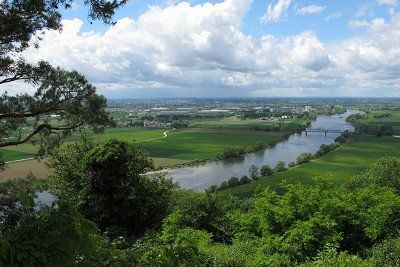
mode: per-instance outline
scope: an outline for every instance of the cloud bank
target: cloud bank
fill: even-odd
[[[183,95],[209,96],[222,94],[228,96],[237,94],[259,96],[327,96],[400,96],[400,61],[395,59],[400,58],[400,14],[393,13],[391,21],[379,19],[354,23],[354,27],[363,27],[365,33],[333,45],[324,44],[313,31],[305,31],[293,36],[283,36],[265,35],[257,39],[243,33],[241,29],[243,19],[251,5],[251,0],[227,0],[216,4],[207,3],[194,6],[184,2],[164,8],[158,7],[151,7],[136,20],[125,18],[118,21],[103,34],[79,31],[84,23],[79,19],[63,20],[63,32],[50,31],[45,34],[38,50],[30,49],[24,53],[25,57],[34,62],[43,59],[68,69],[76,69],[84,74],[103,92],[110,95],[119,90],[176,90]],[[268,9],[279,18],[290,1],[279,1],[277,5]]]

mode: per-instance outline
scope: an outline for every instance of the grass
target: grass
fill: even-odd
[[[170,166],[185,163],[192,160],[199,159],[204,159],[214,157],[223,151],[224,147],[235,146],[247,146],[254,145],[259,139],[267,143],[278,141],[282,138],[280,133],[227,130],[205,129],[180,129],[169,133],[167,137],[160,139],[163,135],[166,129],[126,128],[116,128],[114,129],[107,129],[103,134],[95,134],[89,131],[88,135],[96,142],[100,143],[108,140],[114,138],[126,141],[139,141],[141,146],[148,151],[150,156],[153,158],[155,165],[164,166]],[[2,174],[3,179],[24,177],[29,171],[34,170],[35,176],[40,177],[47,175],[47,171],[46,166],[36,160],[17,163],[10,163],[6,172]],[[33,157],[37,150],[32,144],[24,144],[23,145],[8,147],[0,151],[4,153],[6,161],[11,161]],[[68,141],[78,140],[78,136],[74,135]]]
[[[148,142],[140,143],[144,148],[149,151],[151,157],[168,158],[172,159],[189,160],[201,159],[214,157],[221,153],[224,148],[234,146],[241,146],[245,147],[253,145],[259,140],[269,143],[281,140],[281,134],[277,133],[273,133],[249,131],[221,130],[211,129],[190,129],[182,129],[170,132],[167,138],[155,140]]]
[[[367,118],[362,122],[379,126],[386,124],[392,126],[393,129],[395,134],[398,135],[400,134],[400,112],[398,111],[372,111],[371,113],[367,114]],[[374,115],[378,115],[384,113],[390,113],[392,117],[386,118],[374,118]]]
[[[358,135],[350,142],[344,145],[337,150],[331,153],[313,161],[305,165],[295,167],[281,173],[268,177],[264,177],[257,181],[221,192],[225,194],[229,193],[241,197],[251,197],[258,187],[264,187],[268,186],[281,192],[280,184],[285,181],[292,181],[306,184],[312,182],[312,178],[321,176],[332,175],[337,178],[345,178],[351,175],[360,173],[368,167],[370,163],[383,156],[396,156],[400,157],[400,140],[392,137],[378,137],[363,135]]]
[[[298,125],[304,125],[306,122],[300,119],[289,119],[282,121],[271,121],[252,119],[246,120],[242,120],[237,117],[233,116],[217,120],[209,120],[198,122],[196,122],[191,125],[192,127],[210,129],[220,129],[243,130],[261,130],[270,131],[275,126],[282,125],[282,131],[289,131],[297,129]]]
[[[137,141],[142,142],[146,140],[163,137],[163,133],[167,129],[156,129],[140,127],[134,127],[132,128],[117,128],[107,129],[103,132],[105,133],[97,134],[91,131],[87,131],[87,136],[91,138],[96,142],[104,142],[112,138],[114,138],[125,141],[132,142]],[[34,156],[38,149],[34,145],[27,143],[16,146],[12,146],[5,148],[1,148],[0,151],[4,153],[4,157],[7,162],[21,159],[30,158]],[[69,141],[76,141],[80,140],[80,136],[78,134],[74,134],[66,140]]]

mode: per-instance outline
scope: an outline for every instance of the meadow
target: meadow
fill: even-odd
[[[298,127],[307,124],[304,120],[296,118],[292,119],[288,119],[281,121],[273,121],[253,119],[241,120],[240,118],[233,116],[224,118],[212,120],[206,120],[199,122],[195,122],[190,126],[195,128],[216,129],[246,130],[271,131],[278,127],[280,131],[286,132],[287,131],[297,131]]]
[[[281,184],[284,182],[306,183],[311,183],[313,178],[324,177],[329,175],[339,180],[362,172],[371,163],[377,159],[384,156],[400,156],[400,139],[391,137],[378,137],[366,135],[356,135],[353,140],[334,151],[320,158],[314,160],[307,164],[295,167],[274,175],[267,177],[262,177],[257,181],[234,188],[222,191],[223,194],[232,194],[241,197],[252,197],[257,188],[262,187],[269,187],[277,190],[278,192],[282,192]]]
[[[282,137],[282,134],[278,133],[250,131],[228,130],[206,129],[197,129],[190,128],[186,129],[180,129],[169,133],[167,138],[150,141],[141,143],[141,146],[145,148],[153,158],[165,158],[185,160],[187,161],[214,157],[221,153],[225,147],[241,146],[245,147],[253,145],[258,141],[262,141],[267,144],[273,142],[279,141]]]
[[[97,134],[91,131],[87,131],[86,135],[90,138],[95,142],[103,142],[108,140],[114,138],[125,141],[134,142],[141,142],[157,138],[161,138],[163,136],[163,132],[167,131],[169,129],[159,129],[139,127],[132,127],[130,128],[117,128],[107,129],[103,132],[105,133]],[[16,146],[12,146],[5,148],[1,148],[0,151],[4,153],[5,162],[23,159],[30,158],[34,156],[37,149],[35,146],[29,143],[27,143],[20,145]],[[76,133],[67,139],[67,141],[78,141],[81,137]]]
[[[367,114],[367,118],[363,121],[364,123],[371,124],[379,126],[386,124],[392,126],[393,130],[396,135],[400,135],[400,112],[398,111],[371,111],[371,112]],[[379,115],[384,113],[389,113],[392,115],[388,118],[374,118],[374,115]]]
[[[282,139],[282,134],[273,132],[244,131],[236,130],[196,129],[178,129],[174,131],[167,129],[135,127],[136,128],[119,128],[107,129],[103,134],[96,134],[88,131],[87,136],[92,139],[95,143],[101,143],[113,138],[130,142],[136,142],[149,152],[149,156],[153,158],[155,165],[164,167],[186,163],[193,160],[213,158],[221,153],[224,148],[234,146],[241,146],[245,147],[253,145],[260,140],[267,144],[278,141]],[[46,166],[41,162],[34,159],[21,162],[12,162],[7,164],[6,172],[1,173],[2,181],[11,177],[19,178],[24,176],[31,170],[35,176],[41,178],[45,177],[48,173]],[[24,144],[0,149],[4,154],[6,162],[30,158],[34,157],[37,148],[31,144]],[[75,141],[79,140],[79,135],[73,135],[67,141]],[[170,130],[166,138],[162,138],[164,132]]]

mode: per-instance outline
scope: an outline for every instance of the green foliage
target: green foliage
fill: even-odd
[[[35,89],[34,94],[24,94],[10,95],[5,91],[0,97],[0,119],[2,123],[2,128],[0,132],[0,147],[4,147],[22,144],[30,141],[41,144],[37,153],[41,156],[59,144],[61,139],[75,130],[88,125],[96,131],[101,131],[103,127],[114,123],[111,117],[105,110],[107,100],[96,93],[96,88],[87,81],[84,76],[73,70],[68,71],[41,61],[36,64],[27,63],[20,52],[31,46],[37,47],[39,38],[34,37],[38,33],[43,33],[47,30],[61,30],[61,10],[72,8],[73,1],[65,0],[28,0],[14,1],[6,0],[0,2],[0,85],[7,84],[12,88],[14,82],[25,82]],[[89,9],[89,19],[101,19],[106,23],[111,23],[111,18],[118,7],[126,3],[126,0],[116,1],[91,0],[83,2]]]
[[[348,190],[342,187],[334,186],[329,180],[320,180],[311,186],[297,185],[287,185],[285,194],[281,196],[272,191],[267,189],[259,193],[254,200],[254,209],[246,213],[235,213],[232,217],[237,224],[236,236],[246,240],[261,238],[266,250],[271,254],[277,253],[289,256],[291,263],[299,263],[314,257],[329,244],[334,245],[340,251],[347,251],[352,254],[363,253],[376,243],[385,239],[392,233],[400,230],[400,223],[395,218],[400,215],[400,198],[392,190],[378,187],[370,187],[353,190]]]
[[[214,193],[197,193],[193,191],[185,190],[180,190],[175,192],[173,200],[171,204],[171,208],[174,212],[179,214],[179,219],[175,222],[181,226],[189,227],[201,230],[205,230],[213,235],[213,240],[228,242],[232,237],[232,230],[229,221],[226,216],[231,211],[239,209],[243,210],[246,209],[246,204],[234,197],[230,196],[226,197],[222,197]]]
[[[297,162],[289,162],[288,164],[288,168],[292,168],[298,165]]]
[[[87,176],[82,195],[82,202],[81,209],[84,215],[98,224],[101,229],[110,231],[111,237],[121,231],[136,235],[141,235],[147,229],[159,226],[162,219],[166,216],[168,209],[167,209],[173,185],[171,180],[160,177],[149,178],[143,175],[148,169],[152,167],[152,163],[145,152],[133,144],[115,140],[111,140],[96,147],[87,153],[83,159],[83,170]]]
[[[276,173],[278,173],[286,170],[285,163],[282,161],[278,161],[275,166],[274,171]]]
[[[82,160],[87,152],[93,149],[94,145],[87,141],[84,141],[76,143],[67,143],[56,149],[52,154],[52,156],[47,164],[52,170],[52,177],[59,181],[63,181],[67,182],[67,188],[62,189],[66,190],[68,188],[74,190],[74,192],[78,192],[82,190],[84,186],[84,180],[86,179],[86,175],[82,168]]]
[[[315,153],[316,157],[320,157],[327,154],[332,151],[336,149],[340,146],[340,143],[335,143],[337,142],[327,145],[323,144],[321,145],[319,150]]]
[[[228,147],[230,148],[225,148],[220,156],[221,159],[228,159],[232,158],[241,157],[245,155],[246,153],[245,149],[242,147]]]
[[[246,175],[244,175],[240,178],[239,183],[241,185],[246,184],[252,181],[251,180],[247,175]]]
[[[273,174],[274,172],[272,168],[268,165],[265,165],[261,166],[260,170],[260,174],[263,176],[269,176]]]
[[[304,153],[300,154],[297,158],[296,163],[299,165],[310,162],[313,158],[313,155],[310,153]]]
[[[371,263],[362,259],[356,255],[351,255],[345,252],[337,252],[337,249],[332,246],[328,245],[325,249],[318,254],[313,261],[309,261],[299,266],[304,267],[329,267],[333,266],[338,267],[349,267],[347,266],[356,267],[370,267]]]
[[[128,233],[135,236],[143,234],[147,229],[157,227],[161,224],[162,219],[168,214],[168,207],[173,186],[172,181],[161,177],[147,177],[142,174],[152,168],[152,162],[148,157],[146,152],[136,145],[121,141],[111,140],[94,148],[89,144],[85,143],[77,144],[68,144],[60,148],[57,153],[50,162],[50,166],[54,169],[54,183],[58,183],[55,193],[62,198],[74,198],[79,209],[86,217],[94,221],[103,230],[109,231],[109,236],[114,237],[120,234]]]
[[[370,165],[364,173],[358,176],[354,176],[349,180],[348,185],[352,188],[358,188],[367,186],[372,185],[376,185],[382,187],[389,187],[395,189],[398,194],[400,194],[400,162],[399,158],[391,157],[383,157],[378,160]]]
[[[373,248],[372,253],[372,260],[373,266],[386,267],[399,267],[400,265],[400,239],[388,238],[390,239],[385,240],[380,244],[379,244]]]
[[[388,123],[378,124],[372,122],[368,122],[368,116],[365,114],[354,114],[345,119],[349,122],[356,128],[356,132],[368,134],[378,136],[390,136],[394,134],[394,130],[392,126]],[[387,116],[385,115],[381,114],[379,115],[375,115],[375,119],[382,118],[388,118],[386,117],[381,117],[381,115],[383,116]]]
[[[254,165],[252,165],[251,167],[250,165],[249,172],[250,177],[253,181],[258,180],[259,176],[259,168]]]
[[[45,265],[54,266],[89,265],[104,265],[109,256],[109,252],[106,244],[107,240],[101,236],[96,225],[82,216],[73,205],[66,200],[59,199],[54,202],[40,206],[36,203],[35,190],[30,182],[20,183],[9,183],[1,187],[1,210],[3,214],[0,218],[0,265],[9,266],[41,266]]]

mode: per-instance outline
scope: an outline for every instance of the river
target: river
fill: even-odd
[[[322,144],[329,144],[334,142],[334,139],[340,135],[340,133],[329,133],[317,132],[308,132],[306,135],[305,131],[301,133],[292,135],[288,139],[278,143],[276,146],[267,148],[262,151],[248,155],[241,159],[226,161],[218,161],[196,166],[184,167],[171,170],[167,172],[167,177],[171,177],[177,182],[181,188],[192,189],[201,191],[213,185],[219,185],[233,176],[240,177],[248,174],[249,167],[253,165],[260,167],[265,164],[269,165],[272,167],[279,161],[284,161],[286,164],[296,160],[299,155],[304,152],[315,153]],[[354,127],[345,121],[346,117],[359,111],[350,110],[343,114],[328,116],[318,116],[316,120],[312,122],[308,129],[325,129],[343,131],[347,130],[354,131]]]

